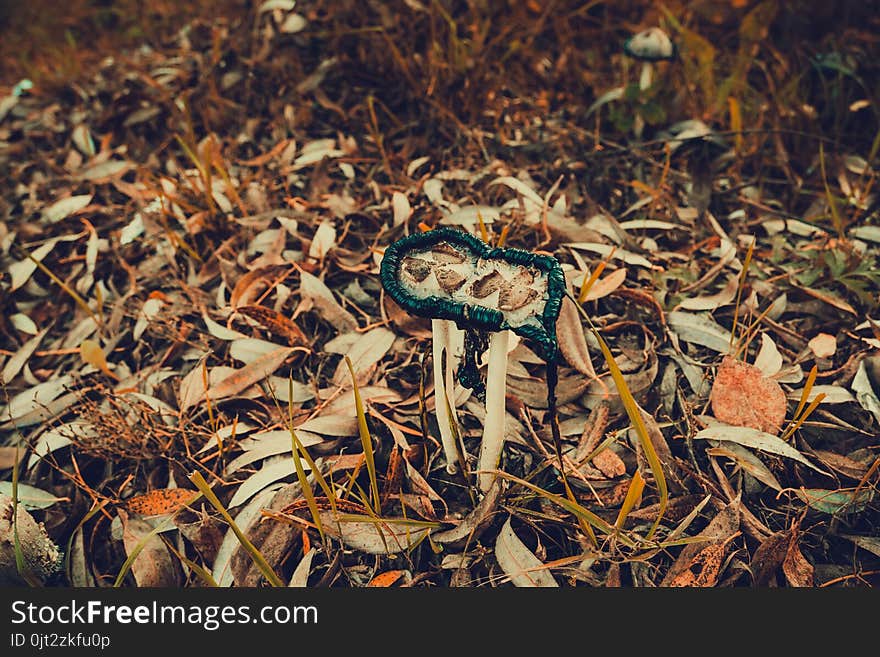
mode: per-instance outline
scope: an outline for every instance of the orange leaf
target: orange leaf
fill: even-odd
[[[765,376],[757,367],[737,360],[731,356],[725,356],[717,372],[710,396],[710,400],[713,413],[716,418],[730,425],[748,427],[775,435],[779,433],[784,422],[787,407],[786,396],[778,382]]]
[[[390,570],[376,575],[367,585],[371,587],[384,587],[382,588],[390,587],[400,579],[404,575],[406,571],[402,570]]]
[[[284,315],[272,309],[256,305],[237,307],[237,311],[251,318],[276,335],[286,338],[290,346],[303,345],[308,345],[309,341],[300,328],[290,319]]]
[[[167,488],[163,489],[156,489],[145,494],[132,497],[125,501],[126,508],[131,512],[146,516],[167,514],[175,512],[190,502],[198,495],[197,491],[180,488]]]

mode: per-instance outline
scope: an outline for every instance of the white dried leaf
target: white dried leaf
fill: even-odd
[[[495,544],[495,555],[499,565],[515,586],[520,587],[558,587],[559,585],[545,566],[516,535],[511,526],[511,519],[508,518],[501,530]]]
[[[674,311],[667,314],[667,321],[670,327],[678,336],[683,341],[701,345],[721,353],[727,353],[730,345],[730,333],[707,315],[678,311]]]
[[[120,245],[126,245],[132,242],[139,237],[145,230],[142,214],[138,212],[134,216],[132,220],[120,231]]]
[[[874,415],[874,416],[880,422],[880,401],[876,392],[873,388],[871,381],[867,374],[866,361],[871,361],[876,370],[877,357],[862,360],[851,385],[852,390],[856,393],[856,398],[860,406]]]
[[[271,460],[258,471],[243,481],[239,486],[229,503],[229,507],[236,507],[246,502],[255,495],[269,486],[289,476],[293,475],[296,471],[293,455],[283,457],[277,457]],[[304,470],[309,470],[309,464],[303,459],[302,464]]]
[[[825,395],[820,403],[827,404],[835,404],[853,402],[857,400],[850,391],[842,386],[832,385],[813,385],[807,398],[806,403],[811,403],[821,394]],[[788,393],[789,400],[799,401],[803,394],[803,389],[794,389]]]
[[[750,427],[734,426],[721,423],[716,420],[711,422],[710,426],[694,434],[694,439],[705,439],[732,442],[752,449],[756,449],[786,457],[797,461],[809,467],[822,474],[828,474],[811,463],[796,449],[776,436]]]
[[[233,585],[234,578],[231,566],[231,559],[233,555],[240,546],[240,542],[233,530],[229,529],[225,535],[215,558],[212,570],[212,576],[220,587],[229,587]],[[258,494],[234,516],[235,523],[241,531],[246,533],[260,518],[262,508],[269,504],[280,484],[262,491]]]
[[[158,314],[164,303],[162,299],[157,297],[151,297],[146,300],[138,313],[138,317],[132,333],[134,340],[139,340],[150,323]]]
[[[51,224],[57,223],[88,206],[94,196],[91,194],[70,196],[57,201],[43,210],[42,216],[43,220]]]
[[[685,299],[679,304],[679,307],[687,310],[702,311],[714,310],[730,303],[735,299],[736,293],[738,286],[738,278],[730,275],[723,289],[716,294],[701,296]]]
[[[289,14],[279,28],[282,33],[293,34],[300,32],[308,25],[307,19],[303,16],[297,13]]]
[[[16,329],[17,330],[30,335],[35,335],[38,333],[38,329],[35,323],[26,315],[22,313],[15,313],[9,316],[9,320]]]
[[[393,225],[396,226],[404,224],[412,214],[412,209],[406,195],[398,191],[395,191],[392,196],[393,221]]]
[[[390,349],[395,339],[395,334],[387,328],[378,327],[368,331],[360,336],[358,340],[352,345],[348,353],[358,384],[364,384],[369,375]],[[339,363],[333,377],[334,384],[344,386],[351,383],[351,376],[344,358]]]
[[[25,484],[18,482],[17,489],[18,501],[28,510],[45,509],[60,501],[65,501],[70,498],[60,498],[48,492],[30,485]],[[13,486],[11,481],[0,481],[0,494],[4,495],[8,497],[12,497],[12,490]]]
[[[308,257],[319,260],[323,260],[327,253],[336,246],[336,230],[332,222],[324,220],[319,226],[314,235],[308,251]]]
[[[761,346],[753,364],[767,377],[772,377],[778,373],[781,369],[783,364],[783,358],[775,344],[768,334],[762,332],[761,337]]]
[[[837,341],[835,336],[825,333],[820,333],[809,341],[808,346],[818,358],[827,358],[833,356],[836,351]]]
[[[37,268],[37,264],[29,257],[11,264],[7,269],[11,279],[10,291],[15,291],[25,284]],[[52,250],[58,241],[57,239],[51,239],[36,249],[31,253],[31,257],[40,263]]]
[[[73,380],[73,375],[65,375],[36,385],[18,394],[10,400],[9,404],[0,413],[0,421],[13,421],[22,418],[29,413],[42,407],[62,395]]]
[[[7,362],[0,373],[0,382],[7,384],[13,380],[19,373],[45,336],[48,331],[48,328],[40,332],[34,337],[27,341]]]
[[[240,338],[231,342],[230,347],[230,356],[235,359],[247,365],[275,350],[286,346],[256,338]]]
[[[305,271],[300,271],[300,293],[303,300],[310,302],[320,316],[341,331],[349,331],[358,327],[357,320],[337,302],[332,292],[320,279]]]
[[[611,256],[612,259],[620,260],[628,264],[644,267],[649,269],[653,268],[652,263],[642,256],[619,248],[615,248],[610,245],[587,242],[571,242],[564,245],[568,247],[579,250],[583,250],[599,254],[604,257]]]
[[[202,317],[210,334],[219,339],[228,341],[248,338],[245,334],[235,330],[229,329],[211,319],[207,314],[203,314]]]
[[[262,13],[276,10],[287,11],[292,11],[296,5],[295,0],[267,0],[261,4],[257,12]]]

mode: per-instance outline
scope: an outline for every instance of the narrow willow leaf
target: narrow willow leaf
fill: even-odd
[[[200,472],[195,471],[188,477],[221,515],[235,534],[242,546],[252,559],[268,582],[275,587],[284,587],[284,583],[274,571],[263,556],[239,528],[233,519],[209,486]]]

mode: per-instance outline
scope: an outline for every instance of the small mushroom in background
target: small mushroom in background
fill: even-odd
[[[691,187],[689,193],[689,204],[697,210],[700,217],[708,209],[711,199],[714,171],[720,157],[730,151],[729,145],[705,123],[696,118],[675,123],[656,136],[666,141],[669,147],[671,156],[678,159],[686,158],[688,172],[691,178]]]
[[[667,34],[661,29],[657,27],[652,27],[636,34],[627,40],[623,46],[624,53],[631,58],[642,62],[642,66],[639,84],[639,88],[643,91],[650,87],[653,81],[653,63],[659,61],[666,61],[674,59],[678,53],[675,45]]]

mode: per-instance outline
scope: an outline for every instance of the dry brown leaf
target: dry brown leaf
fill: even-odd
[[[726,550],[726,543],[713,543],[699,551],[690,562],[688,566],[669,582],[668,587],[711,587],[716,584],[722,567]]]
[[[274,310],[263,306],[247,305],[236,308],[238,312],[254,320],[274,334],[278,336],[286,338],[290,346],[309,345],[309,340],[298,326],[288,317]]]
[[[0,470],[7,469],[11,469],[15,464],[17,459],[21,460],[23,457],[23,450],[19,448],[11,446],[0,447]]]
[[[395,339],[394,333],[383,327],[376,327],[359,336],[348,351],[348,356],[351,362],[357,384],[362,385],[367,383],[371,374],[382,360],[391,347]],[[351,375],[344,357],[338,364],[333,377],[333,384],[340,386],[351,385]]]
[[[343,518],[328,510],[319,512],[320,520],[326,534],[343,542],[349,547],[370,554],[397,554],[405,552],[423,540],[429,531],[426,527],[416,525],[404,518],[394,519],[376,519],[364,520]]]
[[[179,569],[160,536],[156,534],[147,539],[137,556],[131,564],[131,571],[139,588],[158,587],[177,587],[179,583]],[[125,510],[119,508],[117,512],[123,527],[122,536],[126,554],[130,556],[135,549],[143,542],[144,537],[152,531],[153,527],[149,522],[137,517],[129,517]]]
[[[449,544],[450,548],[459,547],[479,537],[480,533],[491,521],[502,490],[500,479],[496,479],[479,504],[455,527],[451,529],[433,533],[432,541],[443,544]]]
[[[273,283],[280,278],[283,272],[290,268],[283,266],[272,265],[254,269],[241,276],[236,283],[230,295],[230,306],[238,311],[239,306],[250,304]]]
[[[144,494],[125,499],[125,506],[130,512],[146,516],[160,515],[174,513],[190,502],[199,494],[195,491],[181,488],[166,488],[162,489],[156,489]]]
[[[292,347],[280,347],[258,358],[246,366],[235,371],[215,385],[211,386],[205,395],[215,401],[233,396],[267,377],[277,370],[294,351]]]
[[[563,298],[559,316],[556,326],[556,331],[559,348],[568,363],[579,372],[592,379],[597,377],[590,356],[580,315],[573,301],[567,296]]]
[[[110,370],[108,363],[101,347],[95,340],[87,339],[80,344],[80,353],[83,361],[87,364],[91,365],[112,378],[118,380],[118,376]]]
[[[790,586],[795,587],[807,587],[809,588],[814,586],[814,567],[805,558],[799,548],[798,541],[799,532],[793,528],[784,560],[782,564],[783,572]]]
[[[396,582],[406,575],[408,571],[402,570],[390,570],[378,574],[373,577],[367,585],[369,587],[374,587],[385,588],[393,586]]]
[[[584,301],[593,301],[609,295],[622,285],[626,278],[627,272],[625,268],[619,268],[606,276],[594,282],[586,296]]]
[[[301,282],[300,291],[302,301],[297,313],[313,307],[324,320],[336,327],[340,334],[358,328],[357,320],[337,302],[329,288],[319,279],[310,273],[300,270],[300,277]]]
[[[784,422],[787,406],[785,393],[778,382],[765,376],[758,368],[738,360],[728,355],[723,358],[716,375],[710,395],[710,400],[713,413],[716,418],[730,425],[748,427],[775,435],[779,433]]]
[[[772,534],[763,541],[754,552],[751,562],[751,568],[756,586],[765,587],[775,582],[774,577],[786,556],[790,540],[790,530]]]
[[[739,534],[741,521],[740,500],[736,499],[721,510],[697,536],[699,540],[684,546],[681,552],[666,574],[660,586],[671,586],[673,582],[680,582],[686,577],[685,573],[689,570],[694,563],[709,565],[712,555],[711,551],[703,557],[703,561],[697,561],[700,554],[708,544],[725,546],[732,537]]]
[[[499,565],[516,587],[558,587],[558,584],[550,572],[531,550],[517,537],[511,525],[511,519],[508,518],[497,537],[495,545],[495,555]]]

